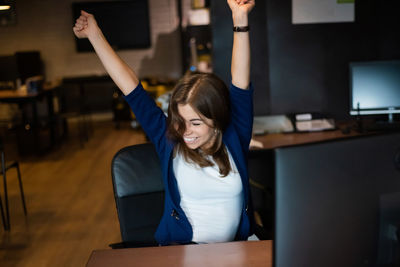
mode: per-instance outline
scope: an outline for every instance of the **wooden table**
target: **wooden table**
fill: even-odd
[[[190,267],[214,267],[221,267],[225,266],[230,267],[242,267],[246,266],[257,267],[272,267],[272,241],[246,241],[223,243],[192,245],[170,246],[159,247],[141,248],[98,250],[92,252],[86,267],[108,267],[133,266],[137,267],[146,266],[162,266],[181,267],[185,266]]]
[[[50,83],[46,83],[43,85],[43,89],[39,92],[28,92],[25,90],[20,90],[22,89],[16,90],[0,90],[0,100],[6,102],[16,102],[17,100],[21,100],[26,99],[35,98],[45,94],[51,92],[60,85],[60,82],[54,82]]]

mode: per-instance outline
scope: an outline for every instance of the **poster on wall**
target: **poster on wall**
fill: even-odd
[[[292,0],[292,24],[324,23],[354,22],[355,14],[355,0]]]

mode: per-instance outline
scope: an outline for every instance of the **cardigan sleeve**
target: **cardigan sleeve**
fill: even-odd
[[[254,90],[251,82],[248,90],[241,89],[231,84],[230,87],[231,114],[231,123],[234,127],[239,137],[242,147],[247,150],[252,136],[253,118],[253,94]]]
[[[137,120],[151,141],[156,147],[157,151],[159,151],[165,141],[166,123],[166,117],[162,110],[157,106],[155,102],[143,88],[140,82],[139,85],[129,94],[125,96],[125,100],[127,101],[136,117]]]

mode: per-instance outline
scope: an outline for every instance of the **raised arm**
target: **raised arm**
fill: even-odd
[[[110,76],[123,93],[127,95],[135,89],[139,82],[136,74],[115,52],[109,44],[98,25],[93,15],[81,10],[81,16],[76,21],[73,31],[78,38],[88,38],[95,50],[103,65]]]
[[[250,77],[250,47],[249,34],[248,30],[246,31],[238,32],[234,31],[233,42],[232,59],[231,66],[232,84],[240,88],[245,89],[249,89]],[[236,27],[240,27],[245,30],[246,29],[242,28],[248,26],[248,15],[255,5],[255,0],[227,0],[229,6],[232,12],[233,26]]]

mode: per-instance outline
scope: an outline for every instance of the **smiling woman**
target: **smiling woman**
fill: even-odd
[[[253,233],[253,216],[249,193],[249,181],[246,162],[252,131],[253,113],[252,95],[253,91],[250,81],[250,52],[248,16],[255,4],[254,0],[226,0],[232,12],[234,37],[231,68],[232,83],[228,88],[216,75],[205,73],[189,74],[181,79],[176,86],[172,95],[167,117],[143,88],[135,72],[117,55],[104,36],[93,15],[82,10],[73,30],[77,38],[88,38],[107,71],[121,90],[140,124],[155,147],[161,162],[165,195],[164,213],[155,235],[156,240],[162,245],[196,243],[226,242],[236,240],[246,240]]]

